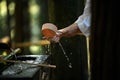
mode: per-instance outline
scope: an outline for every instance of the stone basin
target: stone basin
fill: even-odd
[[[21,78],[24,80],[24,79],[27,80],[27,79],[24,78],[28,78],[29,80],[33,78],[33,76],[34,78],[36,74],[37,76],[41,74],[39,73],[42,72],[41,69],[42,71],[41,67],[36,66],[36,65],[22,64],[16,63],[12,63],[14,64],[9,65],[9,67],[8,67],[3,71],[2,72],[0,76],[0,80],[2,79],[2,80],[6,79],[4,80],[8,79],[7,80],[9,79],[10,80],[16,79],[14,80],[21,80]],[[20,55],[16,57],[15,60],[20,61],[26,62],[29,63],[42,64],[43,63],[47,60],[48,56],[49,55]]]

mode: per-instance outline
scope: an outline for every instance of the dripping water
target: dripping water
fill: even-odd
[[[61,47],[62,50],[64,55],[66,58],[69,64],[68,65],[69,68],[72,68],[72,63],[71,63],[69,58],[66,53],[61,43],[59,42],[58,42],[60,47]]]

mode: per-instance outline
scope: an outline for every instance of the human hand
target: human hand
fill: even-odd
[[[55,36],[49,39],[52,43],[53,42],[58,43],[60,40],[62,36],[62,32],[58,30],[59,31],[57,31]]]

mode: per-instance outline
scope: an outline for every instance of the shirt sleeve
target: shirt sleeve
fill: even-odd
[[[77,23],[78,26],[82,33],[87,37],[90,35],[90,31],[91,21],[91,10],[90,6],[91,8],[90,4],[90,0],[87,0],[86,3],[83,14],[81,16],[77,17],[79,18],[74,22]]]

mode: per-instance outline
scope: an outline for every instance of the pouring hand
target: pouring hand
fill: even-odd
[[[58,30],[56,33],[56,35],[52,38],[51,39],[52,42],[58,43],[60,40],[62,36],[62,32]]]
[[[59,42],[62,36],[62,32],[58,30],[58,32],[57,30],[55,36],[50,37],[46,36],[43,37],[43,39],[46,39],[52,42],[57,43]]]

